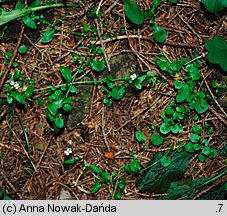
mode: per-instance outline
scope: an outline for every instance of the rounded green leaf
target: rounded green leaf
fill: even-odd
[[[193,147],[193,144],[191,142],[187,142],[185,146],[185,150],[189,152],[189,153],[193,153],[195,151]]]
[[[190,134],[190,141],[194,143],[198,142],[200,138],[201,137],[197,134]]]
[[[169,125],[166,123],[162,123],[162,125],[160,127],[160,132],[163,134],[168,134],[170,131],[171,130]]]
[[[204,149],[203,147],[202,153],[207,156],[210,155],[211,151],[211,148],[209,147],[205,147]]]
[[[174,112],[173,108],[171,106],[167,106],[165,110],[165,113],[168,115],[172,115]]]
[[[141,165],[139,163],[137,158],[135,157],[134,156],[129,165],[130,170],[134,173],[138,173],[141,168]]]
[[[59,128],[63,128],[64,126],[64,120],[60,117],[58,116],[55,120],[55,125]]]
[[[125,91],[124,87],[122,86],[114,86],[114,87],[111,92],[110,95],[114,100],[121,100],[119,99],[123,98]]]
[[[42,43],[47,43],[51,42],[54,37],[54,33],[55,33],[53,29],[49,29],[47,30],[46,30],[42,33],[41,40]]]
[[[24,105],[26,105],[26,102],[24,96],[19,92],[12,92],[11,95],[14,99]]]
[[[76,87],[72,85],[71,85],[69,89],[69,90],[71,93],[75,93],[76,91]]]
[[[166,32],[164,28],[155,24],[153,27],[153,36],[156,41],[161,43],[165,41],[166,39]]]
[[[180,128],[178,124],[171,126],[171,128],[170,128],[173,134],[178,134],[180,129]]]
[[[101,187],[102,186],[100,181],[97,181],[93,186],[91,190],[91,194],[94,194],[98,192]]]
[[[117,200],[121,199],[122,195],[122,193],[120,189],[119,189],[115,192],[114,197],[114,199]]]
[[[91,68],[96,71],[99,72],[103,71],[105,67],[105,61],[103,60],[95,60],[97,61],[92,61],[90,64]]]
[[[78,160],[79,162],[79,158],[77,157],[73,157],[75,158],[68,159],[64,161],[64,164],[71,165],[75,164]]]
[[[68,104],[64,104],[63,106],[63,110],[66,111],[71,111],[73,107],[71,106],[73,105]]]
[[[176,60],[172,62],[170,67],[172,68],[170,69],[176,72],[181,70],[182,66],[181,62],[177,60]]]
[[[150,140],[153,145],[158,146],[162,144],[164,139],[163,138],[160,134],[156,133],[155,133],[151,136]]]
[[[27,46],[23,45],[18,48],[18,52],[23,55],[27,52],[28,49]]]
[[[22,19],[23,23],[27,26],[33,29],[37,29],[37,25],[36,24],[31,17],[28,16],[24,16]]]
[[[141,143],[144,143],[146,140],[146,135],[141,131],[136,131],[135,136],[137,141]]]
[[[200,154],[199,153],[198,158],[200,162],[204,162],[206,160],[206,156],[202,155],[204,154]]]
[[[171,162],[171,158],[168,156],[163,156],[160,161],[163,167],[165,167],[169,166]]]

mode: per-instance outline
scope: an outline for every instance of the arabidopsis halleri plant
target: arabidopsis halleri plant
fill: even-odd
[[[130,75],[130,77],[132,81],[136,79],[137,78],[137,74],[133,73],[135,74]]]

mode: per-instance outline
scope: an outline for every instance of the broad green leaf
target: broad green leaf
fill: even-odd
[[[151,136],[150,140],[151,142],[154,146],[158,146],[162,144],[164,139],[163,138],[160,134],[156,133],[155,133]]]
[[[48,4],[43,6],[31,7],[19,9],[12,10],[7,12],[0,8],[0,26],[4,25],[5,24],[18,18],[26,16],[33,12],[34,12],[38,11],[52,8],[61,7],[65,6],[65,4],[60,3],[58,4]]]
[[[164,28],[155,24],[153,27],[153,36],[156,41],[161,43],[165,41],[166,39],[166,32]]]
[[[180,81],[176,80],[174,82],[174,87],[177,89],[181,89],[183,87],[184,83]]]
[[[136,131],[135,134],[136,140],[141,143],[144,143],[146,140],[146,135],[141,131]]]
[[[35,29],[37,29],[37,25],[36,24],[31,17],[27,16],[24,16],[22,19],[23,23],[30,28]]]
[[[30,5],[30,7],[35,7],[40,5],[40,0],[34,0]]]
[[[102,171],[100,168],[94,165],[91,165],[89,168],[91,171],[97,174],[101,173]]]
[[[172,115],[174,113],[174,109],[170,106],[167,106],[165,109],[165,113],[168,115]]]
[[[202,2],[207,10],[210,12],[215,14],[216,13],[222,10],[223,10],[226,5],[226,0],[202,0]]]
[[[129,20],[138,25],[142,24],[144,21],[144,15],[139,6],[132,0],[122,0],[124,3],[124,9],[125,13]]]
[[[171,66],[171,70],[176,71],[174,72],[180,71],[182,67],[182,63],[180,61],[176,60],[172,62],[170,68]]]
[[[163,167],[160,161],[163,157],[163,153],[159,152],[155,154],[154,158],[152,160],[149,164],[146,170],[142,175],[142,176],[137,184],[137,187],[141,193],[142,192],[149,191],[159,193],[164,193],[169,189],[172,182],[179,181],[184,175],[184,173],[188,163],[188,161],[192,156],[192,154],[188,154],[188,153],[182,150],[181,152],[177,152],[172,155],[171,158],[172,160],[168,167]],[[169,158],[165,161],[168,162]]]
[[[205,147],[204,149],[203,147],[202,153],[207,156],[210,155],[211,151],[211,148],[209,147]]]
[[[205,46],[208,51],[207,58],[210,62],[215,64],[219,64],[223,70],[227,71],[227,63],[226,59],[227,53],[227,41],[224,40],[224,38],[217,36],[215,36],[213,40],[209,40],[207,41]]]
[[[114,86],[114,87],[111,92],[110,95],[114,100],[119,100],[123,98],[125,91],[124,87],[122,86]]]
[[[42,33],[41,40],[42,43],[47,43],[51,42],[54,37],[55,34],[54,29],[50,29],[46,30]]]
[[[96,71],[99,72],[103,71],[105,67],[105,60],[95,60],[97,61],[92,61],[90,64],[91,68]]]
[[[71,85],[69,89],[69,92],[74,93],[76,92],[76,87],[72,85]]]
[[[206,158],[207,157],[202,154],[199,154],[198,156],[198,160],[201,162],[205,162]]]
[[[100,181],[97,181],[93,186],[91,190],[91,194],[94,194],[98,192],[101,187],[102,186]]]
[[[130,170],[134,173],[138,173],[140,171],[141,167],[140,163],[138,161],[137,157],[134,156],[131,161],[129,165]]]
[[[11,92],[11,96],[17,101],[24,105],[26,105],[26,102],[24,96],[19,92]]]
[[[16,3],[15,8],[16,9],[23,9],[24,8],[24,4],[19,1],[19,2]]]
[[[28,49],[27,46],[23,45],[19,47],[18,52],[23,55],[27,52]]]
[[[71,83],[70,82],[72,79],[72,74],[70,70],[66,67],[64,66],[60,66],[59,69],[61,73],[63,78],[65,79],[67,83]]]

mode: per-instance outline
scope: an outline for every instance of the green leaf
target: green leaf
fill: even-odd
[[[125,91],[124,87],[123,86],[119,87],[121,86],[114,86],[114,87],[111,92],[110,95],[114,100],[119,100],[123,98]]]
[[[138,25],[142,24],[144,21],[144,15],[139,6],[132,0],[123,0],[124,4],[124,9],[125,13],[129,20]]]
[[[180,1],[178,0],[169,0],[169,2],[174,3],[178,3]]]
[[[158,146],[162,144],[164,139],[163,138],[160,134],[156,133],[155,133],[151,136],[150,140],[151,142],[154,146]]]
[[[100,168],[94,165],[91,165],[89,168],[91,171],[97,174],[101,173],[102,171]]]
[[[60,117],[58,116],[55,120],[55,125],[59,128],[63,128],[64,126],[64,120]]]
[[[165,113],[168,115],[172,115],[174,113],[174,109],[170,106],[167,106],[165,109]]]
[[[178,134],[180,130],[180,128],[178,124],[171,126],[170,128],[173,134]]]
[[[69,89],[69,92],[74,93],[76,93],[76,87],[72,85],[71,85]]]
[[[73,109],[72,105],[68,104],[64,104],[63,106],[63,110],[66,111],[71,111]]]
[[[31,17],[28,16],[24,16],[22,19],[23,23],[27,26],[33,29],[37,29],[37,25],[36,24]]]
[[[54,37],[55,33],[54,29],[50,29],[46,30],[42,33],[41,40],[42,43],[47,43],[51,42]]]
[[[0,186],[0,199],[3,195],[4,191]]]
[[[12,199],[8,196],[4,196],[3,200],[10,200]]]
[[[206,158],[207,157],[201,154],[198,155],[198,160],[201,162],[205,162]]]
[[[99,61],[101,60],[95,60],[97,61],[92,61],[90,64],[91,68],[96,71],[99,72],[103,71],[105,67],[105,61],[103,60]]]
[[[27,52],[28,49],[27,46],[23,45],[19,47],[18,52],[23,55]]]
[[[171,162],[171,158],[168,156],[164,156],[160,159],[162,160],[160,161],[163,167],[168,167],[169,166]]]
[[[203,147],[202,153],[207,156],[210,155],[211,151],[211,148],[209,147],[205,147],[204,149]]]
[[[126,185],[126,181],[125,180],[121,180],[117,185],[117,187],[121,189],[122,191],[124,189]]]
[[[146,135],[141,131],[136,131],[135,136],[137,141],[141,143],[144,143],[146,140]]]
[[[75,158],[71,158],[64,161],[64,164],[68,165],[72,165],[79,161],[79,158],[77,157],[73,157]]]
[[[117,200],[121,199],[122,195],[122,193],[120,189],[119,189],[115,192],[114,197],[114,199]]]
[[[180,81],[176,80],[174,82],[174,87],[177,89],[181,89],[184,85],[184,83]]]
[[[163,153],[160,152],[156,153],[146,169],[144,169],[145,171],[140,179],[137,183],[137,185],[136,185],[140,192],[150,191],[151,192],[160,193],[164,193],[169,189],[172,182],[175,182],[180,180],[184,175],[184,173],[188,163],[188,161],[192,156],[192,154],[189,154],[183,150],[181,152],[177,152],[175,153],[171,156],[172,160],[168,167],[163,167],[160,161],[163,157]],[[163,160],[166,162],[170,161],[168,160],[170,159]]]
[[[138,173],[140,171],[141,167],[136,156],[134,156],[131,161],[129,165],[130,170],[134,173]]]
[[[17,101],[24,105],[26,105],[26,102],[24,96],[19,92],[11,92],[11,96]]]
[[[26,98],[30,98],[32,96],[34,89],[35,88],[31,85],[29,85],[26,90],[25,92],[25,96]]]
[[[215,14],[216,13],[222,10],[223,10],[226,5],[226,1],[225,3],[226,0],[202,0],[202,2],[207,10],[210,12]]]
[[[57,107],[56,107],[54,102],[50,102],[52,103],[47,103],[47,106],[46,104],[48,111],[49,111],[51,115],[55,116],[57,113]]]
[[[100,181],[97,181],[93,186],[91,190],[91,194],[94,194],[98,192],[101,187],[102,186]]]
[[[153,27],[153,36],[156,41],[161,43],[165,41],[166,39],[166,32],[164,28],[155,24]]]
[[[169,133],[171,129],[169,125],[166,123],[162,123],[162,125],[160,127],[160,132],[163,134],[168,134]]]
[[[66,67],[64,66],[60,66],[59,69],[61,73],[63,78],[65,79],[67,83],[71,83],[70,82],[72,79],[72,74],[70,70]]]
[[[111,183],[110,182],[110,176],[107,172],[103,172],[103,171],[99,173],[101,178],[101,181],[107,184]]]
[[[193,148],[193,144],[191,142],[187,142],[185,146],[185,150],[190,153],[192,153],[196,150]]]
[[[180,61],[176,60],[172,62],[170,67],[172,68],[170,69],[176,72],[180,71],[182,67],[182,63]]]
[[[197,143],[199,141],[200,137],[198,134],[190,134],[190,141],[193,143]]]
[[[179,103],[184,101],[189,95],[189,86],[186,84],[184,84],[182,88],[178,91],[178,93],[176,97],[176,101]]]
[[[206,56],[209,61],[210,62],[215,64],[219,64],[223,70],[227,71],[227,63],[226,59],[227,53],[227,41],[224,40],[224,38],[217,36],[215,36],[213,40],[209,40],[207,41],[205,46],[208,51],[208,55]]]

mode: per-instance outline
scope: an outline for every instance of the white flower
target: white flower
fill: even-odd
[[[136,79],[137,78],[137,74],[133,73],[135,74],[130,75],[130,77],[132,80],[132,81]]]
[[[9,84],[12,86],[16,83],[15,82],[11,80]]]
[[[68,140],[68,144],[71,145],[72,145],[72,140]]]
[[[64,152],[66,156],[69,156],[72,152],[72,148],[67,148],[66,152],[65,150]]]
[[[20,86],[16,81],[14,84],[14,88],[17,89],[21,88],[20,87]]]

